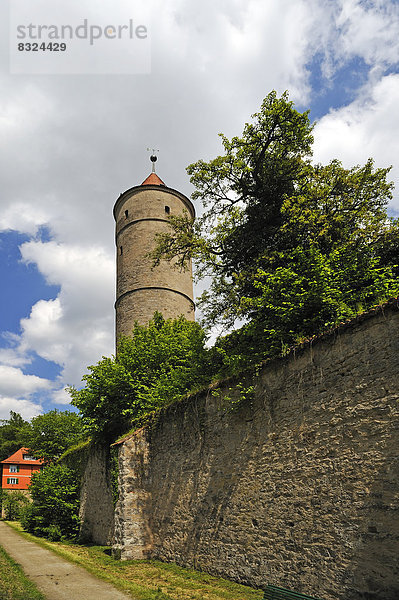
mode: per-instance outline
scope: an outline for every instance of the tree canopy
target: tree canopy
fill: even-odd
[[[82,439],[82,423],[79,415],[71,411],[59,411],[55,409],[44,414],[36,416],[29,422],[24,420],[20,414],[11,411],[9,419],[0,421],[0,461],[5,459],[22,447],[27,447],[35,457],[44,459],[48,462],[58,458],[68,448]]]
[[[245,125],[242,137],[227,138],[221,134],[224,154],[208,162],[200,160],[187,168],[195,189],[192,197],[202,202],[205,210],[194,224],[188,216],[169,218],[170,231],[158,236],[158,246],[153,255],[155,263],[162,258],[175,259],[183,269],[191,258],[197,262],[197,277],[211,276],[211,284],[199,301],[207,324],[222,323],[231,328],[239,319],[245,323],[240,332],[217,343],[218,348],[235,352],[239,345],[254,361],[277,352],[299,338],[313,335],[399,292],[398,277],[398,221],[388,218],[387,205],[392,196],[393,184],[386,180],[390,168],[375,168],[371,159],[364,165],[347,169],[336,159],[326,165],[312,164],[312,127],[308,112],[297,113],[286,92],[280,99],[273,91],[266,98],[250,123]]]
[[[136,323],[131,337],[122,337],[119,344],[117,356],[110,358],[105,357],[96,365],[88,367],[89,373],[82,378],[86,384],[83,389],[70,388],[73,403],[80,411],[86,431],[96,438],[110,441],[125,432],[145,414],[169,403],[191,390],[202,386],[209,381],[209,372],[208,353],[205,347],[205,334],[198,323],[188,321],[182,317],[172,320],[166,320],[157,312],[147,326],[142,326]]]
[[[22,447],[26,445],[26,435],[30,426],[29,422],[25,421],[20,414],[10,410],[10,418],[6,419],[0,420],[0,461],[7,459],[11,455]]]
[[[70,411],[60,411],[54,409],[44,414],[36,416],[31,420],[30,427],[27,429],[25,437],[25,444],[37,458],[41,458],[48,462],[58,458],[70,447],[80,441],[83,435],[83,425],[80,416],[74,412]]]

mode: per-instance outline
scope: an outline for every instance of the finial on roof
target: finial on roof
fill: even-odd
[[[152,163],[152,171],[151,173],[145,180],[141,185],[158,185],[165,186],[165,183],[160,179],[156,173],[155,168],[155,164],[158,158],[155,154],[160,151],[156,149],[147,148],[147,151],[151,152],[150,159]]]
[[[158,158],[155,153],[160,151],[160,150],[147,148],[147,151],[151,151],[152,153],[150,156],[150,160],[152,163],[152,173],[155,173],[155,164]]]

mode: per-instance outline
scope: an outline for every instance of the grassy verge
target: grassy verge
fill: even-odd
[[[8,523],[28,539],[55,552],[64,558],[81,566],[93,574],[112,584],[137,600],[261,600],[264,594],[260,591],[200,572],[153,560],[119,561],[113,559],[110,555],[110,549],[102,546],[77,545],[68,543],[52,542],[33,536],[22,531],[20,525],[15,523]]]
[[[45,600],[45,597],[41,594],[33,583],[26,577],[19,564],[14,561],[4,550],[0,545],[0,600]]]

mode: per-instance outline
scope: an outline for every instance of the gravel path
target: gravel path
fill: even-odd
[[[131,596],[126,595],[107,583],[90,574],[82,568],[71,563],[52,552],[39,546],[33,542],[28,541],[3,522],[0,521],[0,544],[11,557],[21,565],[26,575],[33,581],[48,600],[132,600]]]

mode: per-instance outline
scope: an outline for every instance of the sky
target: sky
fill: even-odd
[[[185,170],[187,165],[200,159],[208,160],[222,153],[219,131],[230,137],[240,134],[269,91],[288,92],[298,111],[309,110],[315,125],[314,161],[325,163],[336,157],[347,167],[364,163],[371,155],[377,167],[392,165],[391,180],[399,182],[399,2],[395,0],[205,0],[149,0],[146,21],[147,40],[137,43],[146,55],[136,65],[129,51],[109,58],[108,73],[95,72],[104,66],[103,41],[89,47],[94,63],[86,67],[84,53],[75,59],[74,73],[62,72],[53,64],[53,72],[34,73],[35,56],[20,52],[16,58],[27,61],[24,72],[17,72],[10,59],[16,52],[15,32],[10,23],[11,5],[5,0],[0,3],[0,302],[0,419],[8,418],[11,409],[28,419],[52,409],[70,410],[66,385],[79,387],[87,366],[114,352],[115,261],[113,204],[121,192],[142,182],[151,170],[147,148],[159,149],[157,171],[166,184],[190,196],[193,190]],[[68,0],[68,6],[80,20],[89,14],[91,19],[137,17],[133,0],[104,0],[93,10],[93,0]],[[397,191],[388,213],[399,216],[399,195]],[[28,0],[32,6],[44,6],[43,0]],[[62,2],[52,0],[54,8],[63,11]]]

